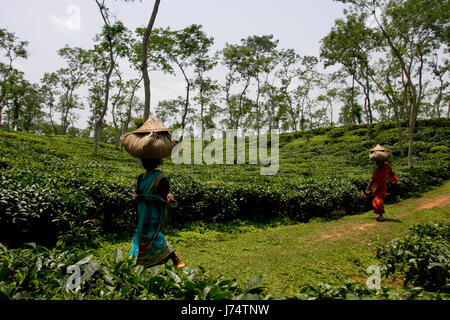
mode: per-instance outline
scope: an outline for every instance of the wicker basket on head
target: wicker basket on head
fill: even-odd
[[[390,157],[391,159],[391,154],[389,150],[388,149],[383,147],[379,144],[376,144],[378,145],[374,148],[370,150],[370,153],[369,158],[371,161],[378,162],[384,162],[389,161]]]
[[[163,126],[154,118],[150,118],[139,128],[132,132],[125,133],[122,138],[122,142],[125,149],[132,156],[139,158],[145,158],[149,159],[156,158],[164,158],[170,156],[173,148],[178,142],[171,139],[170,129]]]

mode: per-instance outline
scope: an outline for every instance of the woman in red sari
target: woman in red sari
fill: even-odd
[[[383,214],[385,213],[384,208],[384,201],[386,193],[387,187],[386,183],[389,181],[392,183],[397,183],[398,179],[396,175],[390,166],[390,165],[382,161],[376,161],[377,167],[374,171],[372,178],[365,192],[370,192],[371,186],[373,186],[372,193],[373,198],[372,202],[374,210],[374,213],[379,215],[376,220],[379,221],[384,221]]]

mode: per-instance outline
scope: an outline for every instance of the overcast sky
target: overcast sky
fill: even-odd
[[[330,30],[336,19],[343,17],[343,4],[330,0],[166,0],[162,0],[154,27],[164,27],[169,26],[173,29],[180,29],[192,24],[202,24],[205,32],[215,39],[214,51],[222,49],[226,43],[238,43],[242,39],[252,35],[260,35],[273,34],[274,38],[279,40],[279,48],[293,48],[301,55],[319,55],[320,41]],[[63,60],[57,55],[57,50],[67,45],[88,48],[92,46],[94,35],[101,30],[102,20],[94,0],[0,0],[0,27],[16,34],[19,38],[30,42],[28,47],[29,59],[17,61],[16,67],[23,71],[29,81],[38,82],[45,72],[54,71],[63,66]],[[131,30],[147,24],[154,4],[154,0],[145,0],[128,3],[121,0],[108,0],[107,4],[120,20]],[[151,75],[152,100],[151,105],[152,111],[161,99],[174,99],[179,95],[183,95],[184,83],[182,78],[154,72]],[[79,111],[81,117],[77,124],[78,127],[85,127],[86,115]],[[138,93],[143,99],[143,89]]]

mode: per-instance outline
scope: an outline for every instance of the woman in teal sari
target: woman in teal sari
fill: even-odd
[[[138,224],[130,252],[130,256],[137,259],[137,264],[149,267],[160,264],[165,263],[170,259],[177,268],[183,268],[185,264],[181,263],[181,259],[177,257],[172,246],[166,240],[160,230],[166,204],[174,200],[173,195],[169,193],[169,183],[167,179],[161,171],[156,169],[158,165],[162,164],[162,159],[141,159],[141,164],[147,171],[138,177],[135,199],[139,201],[138,210]]]

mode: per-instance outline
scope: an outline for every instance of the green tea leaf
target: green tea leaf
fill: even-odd
[[[260,288],[260,286],[259,286],[261,282],[265,276],[263,274],[252,279],[245,284],[243,288],[243,291],[247,293],[251,292],[253,290]]]
[[[167,269],[166,270],[167,274],[171,277],[170,278],[174,280],[176,284],[177,283],[180,283],[181,281],[180,277],[172,271]]]
[[[117,262],[118,260],[122,259],[123,255],[122,250],[120,248],[116,247],[112,254],[112,258]]]

